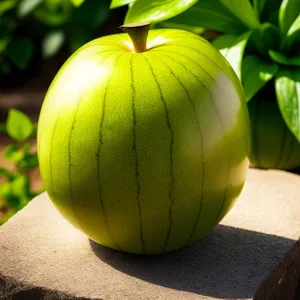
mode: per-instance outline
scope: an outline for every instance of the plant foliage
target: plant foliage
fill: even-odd
[[[271,82],[276,92],[277,102],[284,120],[291,131],[300,142],[300,58],[300,0],[214,0],[180,1],[175,0],[161,1],[139,0],[112,0],[111,8],[128,4],[130,5],[125,22],[152,22],[173,27],[185,26],[186,29],[201,28],[217,31],[220,35],[213,43],[231,64],[243,85],[247,101],[251,100],[258,92],[265,88],[267,83]]]
[[[0,73],[4,74],[8,74],[17,69],[24,70],[28,67],[34,56],[41,56],[46,59],[56,54],[65,46],[72,52],[76,50],[82,45],[92,39],[97,28],[107,19],[109,12],[109,0],[14,0],[0,0]]]
[[[0,225],[2,224],[15,213],[26,205],[30,200],[41,192],[32,192],[29,176],[29,171],[34,168],[38,167],[38,162],[37,153],[32,151],[29,139],[36,135],[36,127],[28,116],[20,111],[14,109],[10,109],[6,125],[7,134],[16,142],[6,147],[3,152],[5,159],[13,163],[14,167],[13,170],[4,167],[0,167],[0,176],[1,180],[0,189],[0,210],[6,212],[3,218],[0,217]]]

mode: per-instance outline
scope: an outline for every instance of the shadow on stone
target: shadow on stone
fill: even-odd
[[[116,269],[129,275],[155,284],[170,288],[218,298],[223,299],[252,298],[261,281],[275,268],[287,250],[291,248],[296,241],[282,237],[226,226],[218,225],[215,230],[198,242],[177,252],[153,256],[141,256],[115,251],[99,245],[90,240],[91,247],[96,256],[104,262]]]
[[[281,262],[270,276],[267,277],[261,284],[255,295],[254,300],[262,300],[266,299],[271,300],[299,300],[300,298],[300,241],[299,239],[292,249],[290,249]]]

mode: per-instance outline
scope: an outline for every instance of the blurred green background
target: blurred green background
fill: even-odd
[[[67,58],[82,45],[94,38],[118,32],[127,11],[127,7],[109,10],[110,0],[0,0],[0,7],[0,225],[25,205],[36,195],[40,193],[43,189],[39,174],[36,150],[36,127],[41,105],[46,91],[56,73]]]
[[[23,85],[30,80],[34,73],[42,69],[44,64],[50,61],[54,64],[51,75],[47,72],[42,74],[45,81],[43,87],[46,86],[59,65],[73,52],[86,42],[96,37],[117,32],[127,8],[125,7],[111,11],[109,10],[110,0],[90,0],[86,1],[80,0],[2,0],[0,3],[0,71],[1,89],[10,89],[19,85]]]

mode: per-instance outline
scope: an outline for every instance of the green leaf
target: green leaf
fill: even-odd
[[[90,0],[85,2],[84,2],[82,6],[79,8],[74,9],[72,17],[72,23],[74,23],[78,25],[76,26],[80,26],[91,31],[99,27],[107,18],[109,14],[109,3],[104,1],[105,2],[99,3],[99,0]]]
[[[277,100],[281,113],[287,125],[300,143],[300,70],[294,70],[281,70],[278,75],[276,79],[275,84]]]
[[[33,54],[33,48],[34,48],[32,43],[29,39],[25,38],[19,38],[11,41],[8,45],[6,49],[6,55],[13,61],[16,66],[22,70],[24,70],[28,65]]]
[[[202,27],[208,29],[215,30],[220,32],[231,33],[241,33],[247,30],[246,26],[239,20],[221,3],[217,0],[200,0],[188,9],[182,13],[168,20],[167,22],[178,24],[183,24],[190,27]]]
[[[112,0],[110,5],[110,9],[112,9],[127,5],[132,3],[136,0]]]
[[[48,58],[58,53],[58,52],[61,48],[64,42],[65,37],[62,31],[52,31],[45,36],[43,41],[42,44],[42,54],[44,58]]]
[[[9,207],[12,208],[17,211],[21,209],[22,208],[20,204],[20,199],[12,194],[13,195],[10,195],[6,197],[6,201]]]
[[[34,11],[35,8],[40,5],[43,1],[44,0],[22,0],[19,5],[18,8],[17,13],[19,17],[24,17]]]
[[[264,8],[265,4],[265,0],[254,0],[253,2],[253,6],[256,13],[258,19],[260,19],[260,16]]]
[[[213,44],[221,53],[227,60],[230,64],[236,73],[239,79],[241,79],[241,70],[242,60],[245,48],[248,40],[251,34],[251,30],[241,35],[230,34],[224,35],[216,39],[213,43]]]
[[[8,198],[7,201],[11,207],[12,207],[18,210],[24,207],[31,200],[31,196],[30,187],[29,177],[25,175],[18,175],[11,183],[11,191],[12,197]],[[13,204],[12,202],[13,199]]]
[[[5,200],[6,203],[5,203],[9,208],[14,210],[15,211],[19,210],[21,208],[20,203],[20,198],[13,193],[13,183],[15,179],[14,180],[10,182],[6,182],[0,185],[0,197]]]
[[[22,149],[17,149],[19,148],[15,145],[8,145],[4,150],[4,157],[8,160],[12,161],[16,163],[18,163],[21,161],[22,161],[26,154],[24,150]]]
[[[15,0],[2,0],[0,4],[0,16],[4,14],[7,11],[11,9],[16,5],[17,1]]]
[[[33,131],[34,126],[30,118],[25,114],[15,109],[10,109],[6,126],[7,127],[7,131],[10,137],[17,141],[22,142],[29,138],[31,135]]]
[[[25,175],[19,175],[13,180],[11,184],[12,194],[17,197],[22,198],[27,196],[30,190],[29,178]]]
[[[282,47],[280,48],[284,49],[282,50],[290,48],[295,41],[297,40],[297,35],[299,38],[300,34],[300,13],[299,15],[293,23],[289,29],[282,43]]]
[[[76,7],[78,7],[82,5],[82,3],[86,0],[71,0],[72,4]]]
[[[1,39],[0,42],[0,54],[5,51],[10,41],[10,37],[5,37]]]
[[[3,153],[5,158],[10,159],[11,156],[18,151],[18,149],[17,145],[13,144],[14,145],[9,145],[4,148]]]
[[[14,174],[9,170],[3,167],[0,167],[0,177],[4,177],[6,180],[10,181],[14,178]],[[1,185],[2,187],[2,184]]]
[[[34,154],[30,154],[26,155],[24,160],[22,161],[21,161],[19,166],[21,170],[33,169],[34,168],[38,167],[39,164],[37,155],[35,152]]]
[[[89,41],[92,40],[92,32],[89,30],[85,29],[81,27],[79,27],[75,30],[70,32],[68,36],[69,38],[68,40],[69,46],[72,52],[74,52],[78,49],[83,45]]]
[[[31,155],[32,154],[29,154],[30,146],[30,144],[26,144],[22,147],[20,148],[19,149],[17,145],[11,144],[13,145],[9,145],[5,148],[4,149],[3,153],[5,158],[18,164],[19,163],[23,161],[29,155]]]
[[[259,52],[263,54],[268,54],[269,49],[273,49],[277,48],[279,43],[280,35],[278,28],[274,25],[270,23],[264,23],[258,28],[254,30],[251,36],[250,41]]]
[[[258,27],[260,23],[249,1],[250,0],[219,0],[222,4],[230,10],[239,20],[245,24],[248,28],[253,29]]]
[[[282,40],[283,40],[285,35],[293,23],[295,19],[299,16],[300,10],[300,1],[298,0],[283,0],[279,10],[279,24]]]
[[[278,66],[275,64],[269,64],[255,56],[247,56],[243,59],[242,66],[242,81],[245,94],[246,98],[246,101],[249,101],[263,86],[277,74],[278,70]]]
[[[186,1],[178,0],[157,0],[153,1],[145,0],[136,0],[129,9],[126,16],[125,20],[125,24],[131,23],[144,22],[156,22],[165,20],[175,16],[181,13],[186,10],[199,0],[184,0]]]
[[[264,6],[263,10],[260,15],[261,22],[267,22],[271,23],[276,26],[278,26],[278,14],[280,6],[282,2],[282,0],[263,0],[264,2]]]
[[[47,25],[51,27],[57,27],[65,25],[70,19],[70,16],[71,10],[67,9],[60,10],[56,11],[56,9],[54,12],[47,10],[44,6],[40,6],[34,13],[35,18],[42,23]]]
[[[295,20],[289,29],[287,34],[287,38],[289,38],[298,31],[300,31],[300,13],[299,11],[299,15]]]
[[[11,183],[9,182],[4,182],[6,183],[1,183],[0,188],[0,197],[6,199],[11,195]]]
[[[204,28],[195,26],[188,26],[190,25],[180,23],[175,20],[176,16],[175,18],[169,19],[173,21],[172,22],[168,20],[153,24],[152,27],[152,29],[171,28],[179,29],[189,31],[194,33],[198,35],[202,34],[205,30]]]
[[[50,12],[54,12],[65,8],[66,7],[71,7],[72,1],[73,0],[42,0],[44,1],[44,5],[47,11],[48,10]]]
[[[283,65],[292,66],[300,66],[300,55],[289,58],[283,54],[275,51],[270,50],[269,53],[270,58],[275,62]]]

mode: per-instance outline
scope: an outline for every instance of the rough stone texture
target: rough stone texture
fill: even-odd
[[[50,202],[46,194],[39,196],[0,229],[0,299],[87,299],[120,300],[161,300],[238,299],[252,299],[258,286],[278,264],[300,235],[300,177],[286,172],[250,170],[246,185],[240,198],[232,210],[216,229],[200,241],[180,251],[163,255],[145,257],[117,252],[97,245],[75,229],[63,219]]]
[[[291,250],[287,253],[282,261],[278,266],[261,284],[255,294],[254,300],[294,300],[300,300],[300,238]]]

